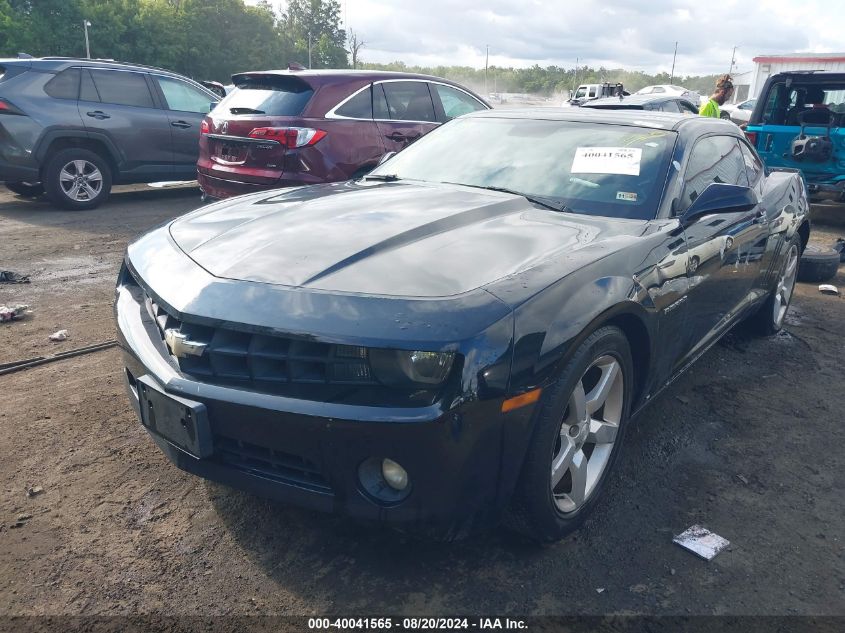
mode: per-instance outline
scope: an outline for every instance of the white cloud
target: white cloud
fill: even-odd
[[[727,72],[733,46],[737,46],[738,71],[750,69],[754,55],[801,51],[832,52],[845,48],[841,35],[841,26],[845,21],[845,2],[834,0],[727,0],[710,3],[693,0],[465,0],[460,3],[448,0],[341,0],[341,14],[367,44],[362,53],[363,60],[378,62],[402,61],[422,65],[465,65],[483,68],[486,44],[490,46],[490,63],[501,66],[557,65],[570,68],[578,57],[584,65],[640,69],[649,72],[670,70],[674,45],[678,41],[677,75]]]

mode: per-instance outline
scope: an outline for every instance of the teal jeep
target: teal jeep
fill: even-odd
[[[767,80],[759,97],[746,129],[746,134],[767,166],[771,168],[796,168],[802,172],[810,196],[815,199],[828,198],[845,201],[845,85],[845,73],[831,72],[793,71],[776,74]]]

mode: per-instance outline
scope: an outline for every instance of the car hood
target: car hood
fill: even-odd
[[[387,183],[351,182],[256,194],[214,204],[176,220],[170,226],[170,234],[179,247],[200,266],[216,277],[330,291],[413,297],[442,297],[468,292],[507,276],[517,274],[558,255],[582,250],[625,233],[632,223],[551,211],[528,202],[523,196],[459,186],[404,182]],[[597,257],[607,249],[598,248],[593,256]]]

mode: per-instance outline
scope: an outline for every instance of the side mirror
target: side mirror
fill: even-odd
[[[709,214],[739,212],[751,210],[759,203],[756,193],[750,188],[745,186],[722,183],[711,183],[703,190],[683,214],[681,220],[684,224],[697,217]]]
[[[394,151],[390,151],[381,156],[377,164],[378,167],[398,153]]]

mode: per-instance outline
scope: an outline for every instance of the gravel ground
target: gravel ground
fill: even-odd
[[[704,614],[845,615],[844,431],[842,417],[845,300],[820,294],[815,285],[800,284],[783,335],[751,340],[739,332],[730,335],[646,410],[629,433],[620,466],[596,512],[585,528],[557,545],[537,547],[498,529],[454,544],[418,542],[389,531],[284,506],[191,477],[170,465],[135,420],[125,396],[117,350],[78,357],[0,378],[0,615],[187,614],[595,614]],[[126,241],[149,228],[200,205],[195,188],[161,190],[122,187],[103,209],[71,214],[0,192],[0,268],[33,275],[31,285],[0,285],[0,303],[25,302],[34,306],[30,319],[0,326],[0,363],[66,350],[114,338],[111,310],[114,282]],[[731,541],[731,548],[708,563],[670,543],[673,534],[699,522]],[[816,227],[812,239],[828,244],[840,232]],[[70,340],[51,344],[48,334],[68,328]],[[834,283],[845,288],[842,268]]]

